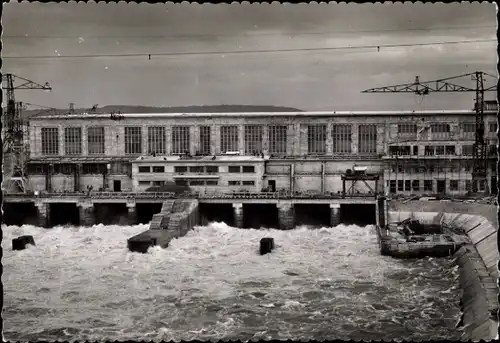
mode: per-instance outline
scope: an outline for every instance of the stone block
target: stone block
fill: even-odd
[[[33,236],[29,235],[23,235],[12,240],[12,250],[24,250],[28,244],[35,246],[35,242]]]
[[[275,247],[274,240],[272,237],[265,237],[260,240],[260,255],[263,255],[271,252],[274,248]]]

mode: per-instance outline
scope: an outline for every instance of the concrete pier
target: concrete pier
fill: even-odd
[[[92,203],[88,202],[89,203],[79,203],[78,205],[79,213],[80,225],[83,226],[91,226],[95,224],[95,218],[94,207]]]
[[[48,203],[38,202],[35,205],[37,209],[38,222],[38,226],[43,227],[47,227],[49,226],[50,218],[50,206]]]
[[[137,224],[137,215],[136,204],[134,203],[127,203],[128,216],[128,220],[130,225],[134,225]]]
[[[277,204],[278,209],[279,227],[282,230],[289,230],[293,228],[295,223],[295,220],[293,204],[289,202],[281,202]]]
[[[335,226],[339,225],[341,222],[341,211],[340,204],[336,203],[332,204],[330,204],[330,224],[332,227]]]
[[[388,208],[387,199],[384,197],[380,197],[377,201],[376,206],[377,220],[377,224],[381,227],[385,227],[387,224]]]
[[[233,203],[232,206],[233,206],[234,214],[234,219],[235,227],[240,228],[244,227],[243,226],[243,204],[241,203]]]

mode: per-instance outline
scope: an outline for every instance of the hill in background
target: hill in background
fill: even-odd
[[[164,107],[135,106],[119,105],[109,105],[97,109],[94,113],[108,113],[112,112],[131,113],[213,113],[236,112],[302,112],[302,110],[290,107],[249,105],[225,105],[203,106]],[[24,118],[28,118],[34,115],[61,115],[70,113],[68,109],[61,109],[45,110],[25,110],[22,114]],[[75,109],[75,113],[80,113],[89,112],[89,109]]]

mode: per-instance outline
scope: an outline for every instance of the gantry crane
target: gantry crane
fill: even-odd
[[[2,124],[3,128],[2,132],[4,161],[4,176],[3,189],[8,192],[27,192],[29,189],[26,177],[26,164],[25,162],[28,157],[29,153],[24,139],[26,127],[23,122],[21,117],[22,103],[16,103],[14,92],[16,90],[33,90],[37,89],[50,91],[52,87],[47,83],[42,85],[27,79],[10,74],[2,74],[2,86],[6,91],[7,105],[6,110],[2,116]],[[18,79],[20,82],[16,87],[14,84]]]
[[[484,92],[489,91],[497,91],[497,85],[495,85],[485,88],[484,83],[486,75],[496,80],[496,77],[480,71],[432,81],[420,82],[418,75],[413,83],[404,84],[368,89],[361,92],[364,93],[412,93],[423,96],[433,92],[476,92],[475,109],[475,140],[473,158],[473,166],[472,177],[473,193],[477,192],[477,185],[479,180],[486,181],[487,173],[487,165],[486,142],[484,138],[485,129],[484,120]],[[476,86],[473,88],[448,82],[452,80],[469,77],[476,82]]]

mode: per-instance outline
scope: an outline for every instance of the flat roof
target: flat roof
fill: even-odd
[[[263,158],[260,156],[255,156],[227,155],[217,155],[215,159],[213,159],[213,156],[194,156],[190,157],[182,156],[142,156],[134,160],[133,163],[140,162],[150,163],[157,162],[178,162],[180,161],[188,163],[189,162],[196,162],[200,161],[209,162],[213,161],[216,162],[262,162],[268,159],[267,155]]]
[[[219,117],[305,117],[316,116],[320,117],[341,116],[381,116],[422,115],[426,116],[431,115],[473,115],[476,113],[472,110],[425,110],[421,111],[411,110],[403,111],[323,111],[301,112],[241,112],[219,113],[126,113],[113,116],[124,118],[138,118],[142,119],[147,118],[196,118]],[[87,119],[91,118],[100,119],[111,119],[111,113],[107,114],[90,114],[83,113],[79,114],[51,115],[38,116],[29,118],[32,121],[36,120],[59,119]],[[485,110],[486,113],[491,112],[493,115],[496,111]]]

